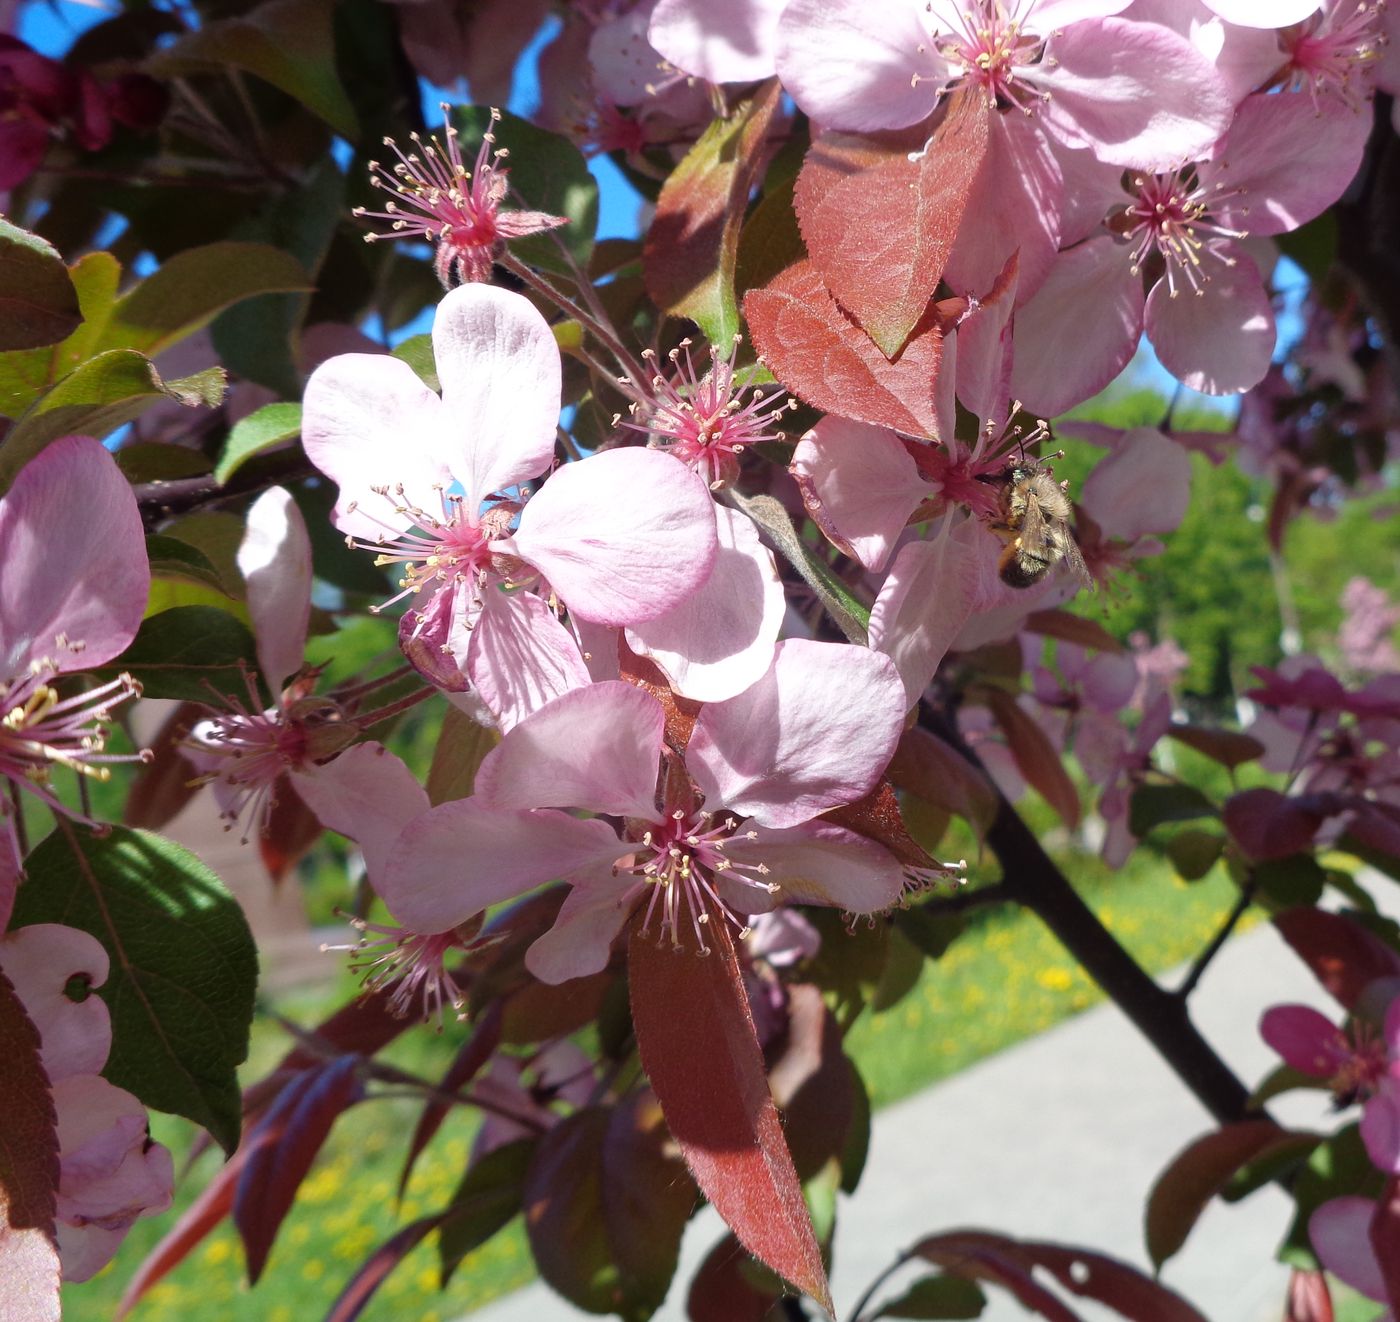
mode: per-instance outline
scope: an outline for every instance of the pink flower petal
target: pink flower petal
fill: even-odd
[[[870,647],[891,657],[898,669],[905,688],[905,706],[912,707],[919,699],[976,604],[980,590],[980,571],[976,556],[965,543],[950,536],[909,543],[900,550],[872,609],[869,629]]]
[[[1039,34],[1049,34],[1072,23],[1115,15],[1128,8],[1133,0],[1040,0],[1027,14],[1025,28]]]
[[[723,896],[741,911],[761,912],[785,903],[811,903],[836,907],[852,913],[882,912],[897,901],[903,890],[903,869],[892,854],[874,841],[831,823],[813,820],[785,829],[759,828],[756,840],[745,840],[743,823],[725,849],[737,866],[764,865],[768,870],[765,879],[781,888],[770,897],[738,885],[725,873],[718,878]]]
[[[654,817],[655,793],[663,739],[664,716],[660,703],[646,691],[618,680],[581,687],[552,701],[515,726],[485,758],[476,776],[476,796],[483,805],[502,808],[577,808],[625,816]]]
[[[1137,687],[1138,675],[1136,664],[1130,656],[1105,652],[1098,655],[1086,666],[1081,683],[1081,691],[1086,701],[1099,711],[1110,713],[1119,711],[1129,703]]]
[[[702,708],[686,753],[687,766],[706,796],[708,810],[723,806],[751,815],[764,826],[795,826],[824,810],[856,800],[873,788],[890,760],[903,725],[906,695],[895,666],[885,657],[863,648],[797,639],[779,643],[772,670],[738,697]]]
[[[981,295],[975,309],[958,327],[945,336],[939,386],[944,387],[944,376],[956,381],[956,398],[977,420],[1002,422],[1009,413],[1011,356],[1013,329],[1012,314],[1019,296],[1019,254],[1011,260],[992,288]],[[954,435],[952,412],[939,415],[945,438]],[[951,410],[951,400],[945,407]]]
[[[466,671],[471,683],[502,731],[508,730],[554,698],[591,682],[591,677],[573,637],[539,596],[527,591],[503,592],[493,587],[487,589],[471,629],[466,652]]]
[[[267,490],[248,510],[245,533],[237,554],[237,563],[246,583],[248,607],[256,635],[259,666],[274,693],[303,665],[312,583],[312,556],[310,542],[302,516],[290,494],[279,486]]]
[[[42,1038],[41,1058],[51,1083],[72,1075],[95,1074],[105,1066],[111,1045],[110,1016],[105,1002],[92,991],[107,980],[110,959],[101,943],[85,931],[58,924],[42,923],[16,929],[0,937],[0,968],[11,983]],[[79,1001],[67,994],[67,985],[72,978],[80,978],[89,990]]]
[[[450,481],[442,435],[442,403],[405,362],[382,354],[344,354],[328,360],[313,372],[304,391],[302,439],[308,458],[340,488],[333,519],[340,531],[371,541],[399,533],[415,523],[411,514],[395,512],[398,501],[374,493],[375,487],[403,488],[409,502],[432,507],[435,485]]]
[[[1281,28],[1298,22],[1317,11],[1321,6],[1321,0],[1203,0],[1209,9],[1228,22],[1247,27],[1264,28]]]
[[[599,972],[608,964],[612,945],[634,908],[634,903],[623,903],[627,887],[611,879],[574,887],[564,902],[552,928],[533,943],[526,954],[525,965],[531,973],[545,983],[555,984]]]
[[[1360,1124],[1360,1133],[1372,1163],[1379,1169],[1389,1175],[1400,1175],[1400,1080],[1388,1076],[1382,1080],[1378,1091],[1365,1103]]]
[[[659,0],[652,14],[648,31],[649,41],[664,58],[681,71],[712,83],[751,82],[770,77],[774,74],[778,21],[787,0]]]
[[[887,429],[828,415],[801,438],[793,454],[792,471],[820,504],[820,515],[866,569],[881,569],[914,510],[930,493],[928,483],[920,476],[916,463],[896,434]]]
[[[297,793],[323,826],[353,840],[360,847],[371,883],[377,885],[388,864],[391,850],[403,829],[430,807],[426,792],[401,759],[374,741],[354,745],[329,763],[290,773]]]
[[[1370,1242],[1369,1228],[1377,1206],[1370,1198],[1347,1196],[1330,1200],[1317,1207],[1309,1218],[1308,1231],[1312,1246],[1324,1268],[1346,1284],[1370,1299],[1384,1301],[1387,1295],[1384,1277]]]
[[[1211,160],[1199,167],[1202,184],[1220,190],[1220,199],[1211,208],[1221,224],[1257,235],[1276,235],[1295,229],[1317,216],[1340,197],[1359,169],[1370,131],[1370,116],[1335,96],[1315,98],[1305,92],[1250,95],[1239,105],[1233,124]]]
[[[657,662],[679,694],[701,702],[721,701],[739,694],[769,669],[786,609],[786,600],[771,552],[764,547],[751,520],[735,510],[717,504],[714,508],[719,550],[709,577],[701,587],[665,615],[627,630],[627,638],[634,651]]]
[[[395,918],[407,929],[424,934],[445,932],[492,905],[520,895],[544,883],[608,865],[627,851],[610,826],[601,819],[581,820],[553,810],[502,810],[472,798],[442,803],[408,825],[392,851],[388,865],[376,887]]]
[[[49,659],[62,672],[103,664],[125,650],[138,629],[149,595],[150,576],[141,517],[129,484],[104,446],[89,437],[69,436],[54,441],[22,468],[0,503],[0,684],[25,675],[31,662]]]
[[[1230,123],[1234,105],[1210,62],[1184,38],[1166,28],[1111,17],[1067,27],[1050,41],[1047,50],[1053,65],[1035,79],[1051,96],[1037,108],[1049,128],[1069,146],[1088,146],[1103,161],[1135,169],[1168,170],[1206,154]]]
[[[588,55],[593,73],[593,82],[597,92],[618,107],[636,105],[654,98],[656,88],[667,80],[668,74],[664,60],[648,39],[649,7],[643,2],[624,14],[600,24],[589,38]]]
[[[1060,242],[1060,218],[1066,195],[1060,162],[1048,136],[1039,129],[1035,121],[1018,114],[994,114],[990,117],[987,153],[971,193],[945,275],[955,289],[980,295],[990,289],[1012,254],[1018,255],[1017,300],[1023,303],[1035,294],[1053,267]]]
[[[1113,238],[1096,237],[1062,254],[1037,294],[1016,315],[1011,392],[1036,414],[1051,418],[1097,393],[1119,375],[1136,350],[1143,323],[1143,297],[1140,277],[1133,274],[1130,252]]]
[[[783,85],[804,112],[825,126],[843,130],[868,131],[912,125],[929,114],[948,75],[947,64],[933,48],[919,0],[884,0],[874,5],[865,0],[790,0],[778,24],[776,65]]]
[[[1264,378],[1276,343],[1276,328],[1270,300],[1253,262],[1241,254],[1232,268],[1216,265],[1199,295],[1183,289],[1173,298],[1165,280],[1159,280],[1148,295],[1144,318],[1146,331],[1163,366],[1187,387],[1214,395],[1240,394]]]
[[[474,513],[489,495],[540,475],[552,464],[560,409],[561,371],[558,346],[543,315],[523,295],[475,281],[450,291],[437,309],[432,332],[436,367],[442,390],[445,460],[466,493],[466,508]]]
[[[518,554],[541,571],[572,612],[593,621],[622,627],[654,619],[681,602],[707,579],[717,554],[715,523],[709,491],[699,476],[662,451],[631,448],[604,452],[559,468],[524,508],[514,540]]]
[[[1174,531],[1180,524],[1189,504],[1192,469],[1188,451],[1154,428],[1137,428],[1125,433],[1111,453],[1097,464],[1083,485],[1079,500],[1106,536],[1131,541],[1146,534]]]
[[[1259,1028],[1263,1040],[1291,1067],[1314,1078],[1330,1079],[1349,1054],[1344,1036],[1334,1023],[1314,1008],[1298,1004],[1271,1007],[1261,1018]]]

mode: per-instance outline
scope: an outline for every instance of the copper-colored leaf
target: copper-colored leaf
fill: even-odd
[[[549,984],[531,979],[505,999],[501,1040],[513,1044],[534,1044],[570,1035],[594,1020],[600,1011],[607,993],[618,977],[614,971],[605,970],[600,973],[572,979],[562,984]]]
[[[1000,690],[989,690],[986,702],[1004,735],[1018,769],[1027,782],[1042,795],[1070,829],[1077,827],[1080,814],[1080,804],[1077,791],[1064,765],[1063,759],[1041,727],[1021,708],[1011,695]]]
[[[936,863],[910,834],[904,820],[898,799],[890,782],[883,778],[876,787],[860,799],[822,813],[822,818],[881,844],[903,864],[916,868],[936,868]]]
[[[166,825],[185,805],[197,790],[195,768],[181,754],[179,741],[208,710],[201,704],[186,701],[175,708],[148,744],[153,758],[132,779],[122,818],[124,825],[157,831]]]
[[[1167,730],[1171,737],[1230,769],[1257,759],[1264,751],[1264,745],[1251,736],[1243,733],[1190,725],[1174,725]]]
[[[1178,1252],[1210,1200],[1222,1190],[1238,1170],[1252,1162],[1294,1149],[1301,1153],[1318,1143],[1317,1135],[1291,1133],[1267,1118],[1229,1124],[1192,1142],[1177,1155],[1157,1179],[1150,1194],[1145,1213],[1145,1235],[1148,1252],[1157,1268]]]
[[[1286,1301],[1284,1322],[1335,1322],[1335,1314],[1325,1274],[1321,1271],[1304,1270],[1295,1268],[1291,1274]]]
[[[943,808],[967,821],[980,837],[984,837],[996,815],[998,804],[997,792],[983,774],[952,747],[926,729],[915,727],[904,733],[887,773],[895,784],[928,803]]]
[[[250,1282],[257,1283],[280,1225],[336,1118],[363,1094],[357,1074],[358,1057],[345,1056],[317,1070],[304,1073],[287,1086],[244,1142],[248,1155],[235,1194],[233,1218],[244,1244]]]
[[[1023,628],[1028,632],[1073,643],[1086,649],[1119,653],[1125,650],[1124,646],[1101,625],[1094,621],[1062,609],[1055,608],[1032,612],[1024,621]]]
[[[1012,1292],[1021,1304],[1053,1322],[1079,1322],[1078,1316],[1032,1275],[1037,1269],[1052,1276],[1059,1285],[1074,1295],[1100,1302],[1132,1322],[1207,1322],[1203,1315],[1179,1295],[1125,1263],[1099,1253],[1042,1241],[1022,1241],[996,1233],[968,1230],[933,1236],[917,1244],[913,1252],[957,1275],[998,1284]]]
[[[751,191],[766,153],[768,130],[780,99],[777,80],[770,80],[726,119],[714,121],[669,176],[661,190],[654,218],[645,238],[643,253],[646,288],[656,305],[668,313],[695,321],[712,342],[724,349],[740,328],[734,282],[739,238]]]
[[[1346,1009],[1353,1010],[1366,986],[1376,979],[1400,977],[1400,955],[1362,925],[1349,917],[1301,905],[1276,915],[1272,921],[1288,943],[1308,966],[1323,987]]]
[[[438,1086],[441,1093],[454,1093],[466,1086],[485,1065],[500,1043],[501,1010],[498,1002],[488,1009],[457,1053]],[[451,1107],[451,1103],[440,1096],[430,1096],[426,1101],[412,1136],[399,1183],[398,1195],[402,1199],[418,1157],[437,1132]]]
[[[718,1242],[708,1255],[692,1279],[686,1303],[688,1322],[765,1322],[780,1294],[775,1290],[765,1290],[744,1270],[752,1260],[731,1233]]]
[[[1232,795],[1223,805],[1222,816],[1226,828],[1247,857],[1255,861],[1267,861],[1285,858],[1311,847],[1318,830],[1329,813],[1327,805],[1315,796],[1287,796],[1266,787],[1255,787]]]
[[[399,1264],[443,1219],[443,1214],[436,1214],[411,1223],[401,1229],[383,1243],[357,1271],[326,1314],[325,1322],[352,1322],[363,1311],[382,1282]]]
[[[289,777],[283,776],[278,782],[271,807],[258,840],[261,857],[274,882],[280,882],[288,872],[323,835],[325,829],[293,788]]]
[[[659,1105],[650,1091],[633,1095],[612,1108],[592,1107],[574,1113],[545,1134],[538,1145],[525,1182],[525,1217],[533,1254],[545,1280],[566,1298],[591,1312],[615,1312],[622,1316],[649,1316],[665,1297],[676,1267],[681,1236],[696,1197],[677,1156],[667,1153],[667,1136]]]
[[[726,927],[712,923],[710,956],[659,948],[653,939],[633,932],[629,949],[631,1003],[641,1060],[697,1184],[747,1249],[772,1269],[830,1309],[830,1296],[818,1245],[770,1092],[737,959]]]
[[[942,329],[935,315],[922,319],[896,361],[888,361],[869,337],[843,311],[826,288],[815,265],[809,259],[788,268],[764,289],[749,290],[744,299],[744,312],[758,353],[780,382],[802,400],[827,413],[893,429],[912,436],[940,439],[933,391],[941,357]]]
[[[922,150],[910,151],[902,144],[877,145],[871,140],[832,134],[820,136],[809,151],[796,186],[795,203],[805,245],[828,290],[889,358],[895,357],[926,310],[946,266],[972,188],[987,150],[988,106],[986,97],[971,87],[955,95],[937,132]]]
[[[39,1034],[10,982],[0,972],[0,1117],[0,1272],[0,1316],[18,1322],[56,1322],[60,1315],[59,1293],[60,1273],[55,1234],[56,1195],[59,1178],[59,1143],[49,1082],[41,1063]]]
[[[799,983],[788,988],[788,1029],[777,1050],[770,1053],[769,1087],[782,1114],[785,1134],[798,1176],[809,1179],[831,1159],[843,1153],[854,1110],[854,1089],[850,1066],[843,1052],[840,1028],[828,1009],[818,986]]]
[[[675,693],[663,673],[650,658],[637,655],[626,642],[623,632],[618,631],[618,654],[620,677],[625,681],[645,690],[661,703],[665,716],[665,741],[678,752],[683,752],[689,741],[702,704]]]

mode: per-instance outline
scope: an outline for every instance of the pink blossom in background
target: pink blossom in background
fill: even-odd
[[[150,1139],[146,1111],[137,1099],[99,1076],[111,1049],[111,1023],[106,1004],[93,993],[108,979],[109,959],[104,947],[87,932],[56,924],[35,924],[0,935],[0,969],[10,981],[40,1035],[42,1064],[52,1088],[60,1150],[57,1219],[58,1246],[64,1281],[84,1282],[108,1263],[136,1219],[165,1210],[171,1203],[174,1173],[170,1151]]]
[[[1343,591],[1341,602],[1344,614],[1337,636],[1337,643],[1344,665],[1355,673],[1378,674],[1400,670],[1400,655],[1391,639],[1400,620],[1400,606],[1391,601],[1387,593],[1362,575],[1349,580]]]
[[[873,912],[893,904],[903,889],[904,869],[880,844],[818,818],[824,810],[853,802],[873,788],[892,754],[903,724],[905,692],[890,661],[862,648],[789,639],[780,645],[769,675],[736,698],[703,706],[684,756],[684,777],[663,750],[663,709],[651,695],[626,683],[604,682],[562,696],[513,727],[481,765],[473,798],[437,806],[404,830],[380,893],[393,914],[419,932],[443,931],[487,907],[561,876],[573,886],[552,930],[531,946],[526,963],[543,981],[558,982],[600,970],[633,909],[644,907],[643,929],[673,944],[706,948],[705,927],[713,918],[742,928],[745,916],[769,910],[784,900],[830,904],[855,912]],[[623,833],[598,816],[579,820],[565,808],[621,817]]]
[[[752,82],[771,77],[775,71],[778,23],[788,0],[656,0],[647,31],[650,42],[671,65],[689,74],[715,84]]]
[[[402,573],[397,600],[415,599],[401,624],[400,639],[410,660],[433,682],[458,690],[470,684],[497,720],[508,725],[551,697],[590,680],[575,642],[556,616],[560,605],[582,619],[616,627],[644,623],[666,614],[706,581],[717,557],[717,535],[710,496],[703,480],[661,452],[636,449],[611,450],[559,468],[528,501],[511,493],[552,468],[560,395],[560,356],[548,324],[525,298],[490,286],[469,284],[447,294],[434,321],[433,340],[442,397],[427,389],[406,364],[386,356],[344,355],[322,365],[307,384],[302,438],[310,459],[341,487],[334,518],[339,529]]]
[[[1309,1217],[1308,1232],[1312,1247],[1323,1267],[1365,1298],[1384,1303],[1390,1298],[1385,1277],[1370,1235],[1371,1225],[1379,1209],[1376,1200],[1359,1196],[1345,1196],[1326,1201],[1316,1208]],[[1376,1317],[1376,1322],[1395,1322],[1389,1309]]]
[[[415,132],[411,135],[412,147],[406,153],[386,138],[398,161],[386,166],[371,162],[371,184],[389,194],[382,212],[355,207],[355,216],[388,221],[390,232],[366,234],[366,242],[384,238],[422,239],[435,245],[434,269],[446,289],[460,283],[490,281],[493,265],[508,240],[553,229],[568,223],[567,219],[540,212],[502,209],[508,186],[508,171],[500,164],[508,153],[495,147],[494,133],[485,132],[473,168],[468,168],[461,155],[458,131],[447,118],[450,107],[443,103],[445,146],[435,135],[426,142]],[[493,108],[492,125],[501,117]]]
[[[1107,827],[1100,854],[1109,867],[1121,868],[1137,843],[1128,826],[1132,792],[1151,766],[1151,752],[1171,725],[1171,701],[1164,693],[1148,706],[1133,730],[1129,731],[1117,717],[1090,710],[1083,713],[1074,737],[1074,754],[1086,776],[1100,788],[1098,810]]]
[[[149,594],[150,576],[141,517],[130,486],[102,444],[85,436],[56,439],[22,468],[0,503],[0,707],[7,715],[0,727],[0,781],[34,795],[54,812],[87,820],[64,805],[50,787],[55,767],[105,780],[111,762],[133,759],[104,752],[111,707],[140,691],[128,675],[65,698],[56,685],[61,676],[103,665],[125,652],[140,624]],[[9,791],[0,792],[0,930],[8,920],[22,866],[20,838]]]

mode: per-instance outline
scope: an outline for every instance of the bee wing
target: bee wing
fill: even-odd
[[[1071,571],[1084,585],[1092,588],[1097,586],[1088,568],[1077,540],[1073,532],[1067,527],[1065,531],[1064,561]]]
[[[1039,501],[1033,491],[1027,491],[1024,512],[1019,531],[1022,546],[1034,549],[1042,547],[1046,541],[1046,520]]]

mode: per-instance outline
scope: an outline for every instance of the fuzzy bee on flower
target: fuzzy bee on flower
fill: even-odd
[[[1006,542],[998,562],[1000,580],[1015,588],[1031,588],[1062,564],[1090,586],[1093,582],[1071,524],[1074,508],[1068,494],[1068,482],[1057,482],[1048,461],[1021,453],[992,481],[999,492],[999,514],[989,527]],[[1062,457],[1063,451],[1049,457]]]

